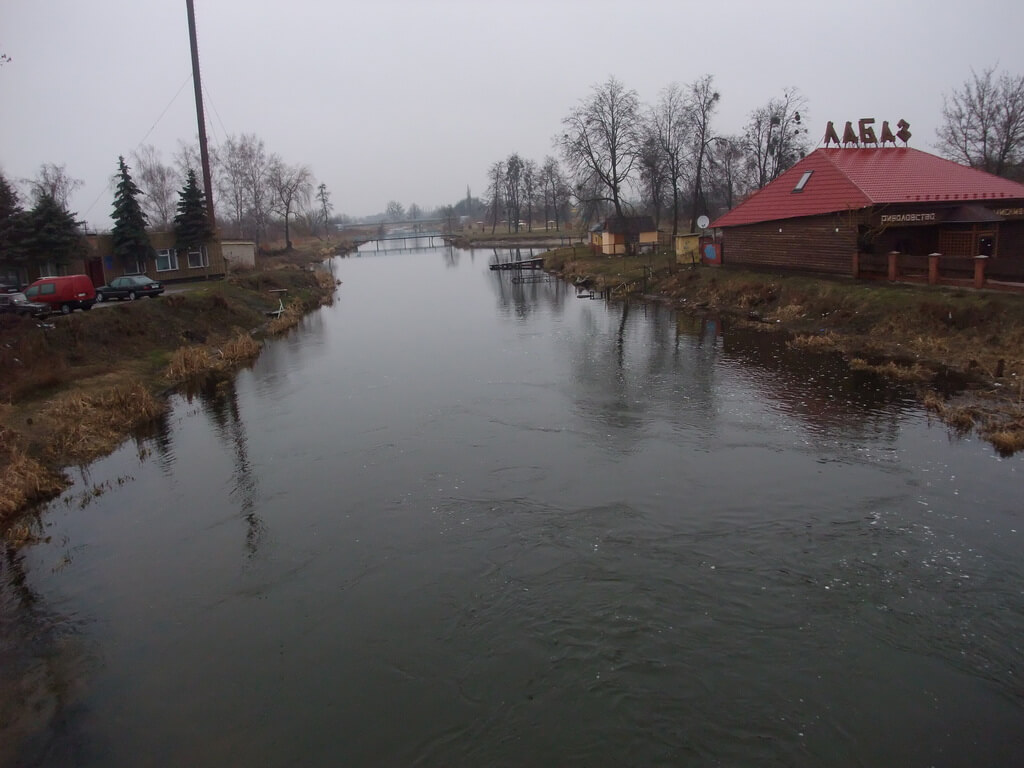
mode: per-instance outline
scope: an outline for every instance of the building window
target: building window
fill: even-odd
[[[792,191],[796,193],[802,192],[811,177],[813,173],[813,170],[809,170],[804,172],[800,179]]]
[[[209,266],[207,251],[205,246],[197,250],[189,249],[187,259],[189,268],[193,269],[207,267]]]
[[[125,259],[125,274],[131,275],[144,273],[145,269],[145,262],[143,258],[137,257],[133,259]]]
[[[155,262],[157,272],[175,271],[179,269],[177,254],[174,249],[161,249],[156,252]]]
[[[67,267],[62,265],[58,265],[51,259],[40,266],[40,277],[51,277],[64,275],[67,271]]]

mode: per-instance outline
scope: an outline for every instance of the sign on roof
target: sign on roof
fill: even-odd
[[[897,133],[892,132],[888,121],[883,121],[880,135],[876,135],[873,125],[875,118],[863,118],[858,121],[858,130],[855,131],[851,121],[846,122],[842,140],[840,141],[833,122],[829,121],[826,128],[825,137],[825,146],[829,147],[833,143],[839,146],[857,146],[866,145],[883,146],[888,143],[896,144],[896,139],[900,140],[906,145],[911,136],[909,123],[901,118],[897,123]]]

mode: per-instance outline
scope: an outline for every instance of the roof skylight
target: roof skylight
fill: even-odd
[[[809,170],[804,172],[800,179],[792,191],[795,193],[802,192],[811,177],[813,173],[813,170]]]

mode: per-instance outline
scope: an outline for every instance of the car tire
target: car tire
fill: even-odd
[[[136,298],[136,294],[134,291],[130,291],[127,298],[131,301],[135,301],[137,297]]]
[[[72,307],[66,303],[61,305],[60,309],[62,314],[69,315],[72,311]]]
[[[97,302],[101,303],[105,301],[105,297],[103,293],[97,293],[96,298]]]

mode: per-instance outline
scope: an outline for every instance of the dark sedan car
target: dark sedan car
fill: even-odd
[[[0,313],[9,313],[34,317],[46,317],[51,311],[51,306],[45,303],[30,301],[22,292],[8,293],[0,294]]]
[[[145,296],[154,297],[164,293],[163,284],[143,275],[130,275],[115,278],[107,285],[102,286],[96,290],[96,300],[100,302],[115,298],[133,300]]]

